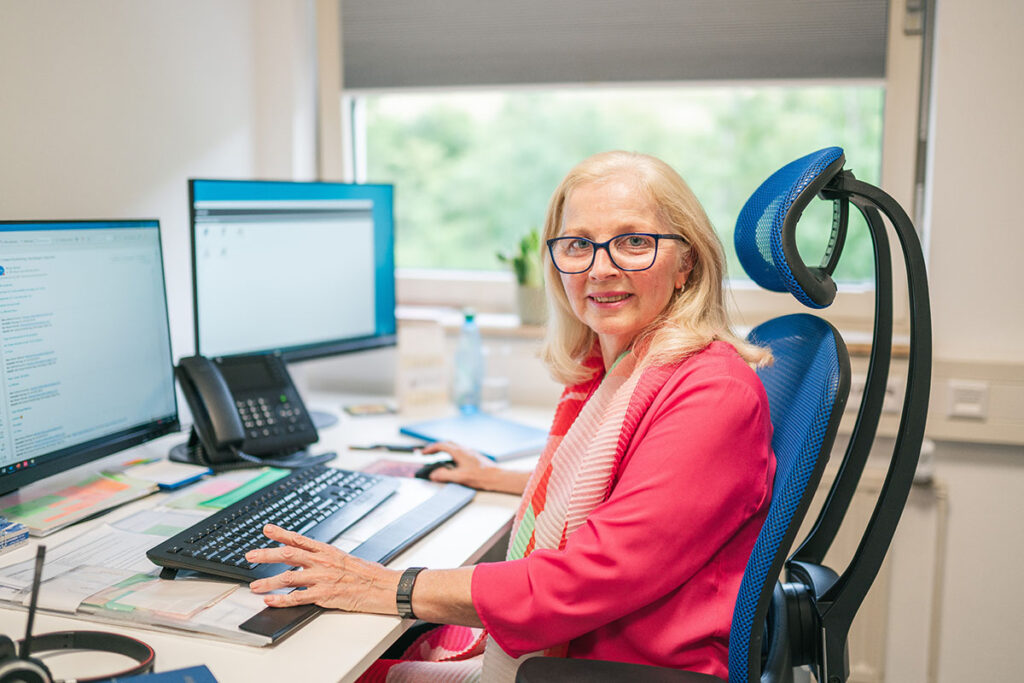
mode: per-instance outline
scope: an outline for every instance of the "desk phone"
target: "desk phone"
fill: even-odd
[[[282,358],[275,353],[210,359],[200,356],[182,358],[176,370],[176,376],[194,417],[194,431],[207,459],[214,465],[239,459],[238,451],[255,457],[270,457],[291,454],[319,440],[316,429],[288,373]]]

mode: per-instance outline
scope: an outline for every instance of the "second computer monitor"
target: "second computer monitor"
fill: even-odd
[[[290,361],[395,344],[396,335],[394,261],[393,190],[391,185],[306,182],[190,180],[196,351],[209,357],[278,352]]]

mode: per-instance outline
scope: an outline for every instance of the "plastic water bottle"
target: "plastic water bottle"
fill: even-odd
[[[480,331],[473,311],[467,309],[464,313],[464,321],[457,345],[454,360],[453,393],[455,404],[463,414],[473,414],[479,411],[480,407],[484,369],[484,357]]]

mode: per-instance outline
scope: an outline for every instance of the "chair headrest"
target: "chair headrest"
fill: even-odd
[[[781,168],[764,181],[748,200],[740,213],[734,234],[736,250],[741,264],[748,275],[759,285],[772,291],[788,291],[804,304],[813,308],[824,308],[832,303],[836,290],[831,274],[838,256],[845,230],[845,204],[841,222],[837,213],[826,255],[827,265],[808,267],[797,252],[795,233],[796,225],[805,207],[842,168],[845,160],[843,150],[838,147],[829,147],[800,158]]]

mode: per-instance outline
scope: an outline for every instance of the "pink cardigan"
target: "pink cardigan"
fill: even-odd
[[[775,467],[767,399],[759,379],[729,344],[718,342],[677,365],[630,436],[613,480],[611,494],[567,540],[565,550],[538,550],[521,560],[477,565],[472,578],[472,600],[486,628],[501,648],[514,657],[568,641],[568,656],[658,665],[727,677],[727,645],[733,610],[743,570],[768,509]]]

